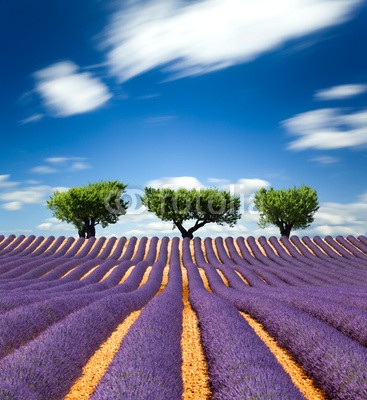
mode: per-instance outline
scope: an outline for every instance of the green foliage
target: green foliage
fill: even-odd
[[[95,236],[95,226],[101,224],[103,228],[118,221],[119,216],[126,213],[127,204],[121,198],[127,186],[118,181],[102,181],[95,183],[91,183],[86,186],[74,187],[65,192],[55,191],[47,203],[47,207],[53,211],[53,215],[58,219],[65,222],[73,224],[78,230],[80,236],[85,237]]]
[[[275,225],[279,228],[282,235],[289,236],[291,229],[306,229],[314,220],[313,215],[319,209],[318,202],[317,192],[310,187],[304,185],[299,188],[295,187],[288,189],[276,190],[273,188],[268,189],[262,188],[255,195],[254,204],[260,213],[259,226],[263,228],[271,224]]]
[[[214,189],[189,190],[182,188],[175,191],[167,188],[157,189],[147,187],[142,198],[142,203],[159,218],[164,221],[172,221],[175,226],[179,229],[183,237],[193,238],[193,232],[205,225],[212,222],[220,225],[229,224],[232,228],[240,217],[240,199],[232,196],[227,192]],[[195,225],[191,228],[187,230],[182,226],[183,222],[189,220],[196,220]]]

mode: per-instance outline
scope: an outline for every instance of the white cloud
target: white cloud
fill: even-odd
[[[124,236],[130,237],[132,236],[136,236],[140,237],[147,236],[146,231],[138,229],[134,229],[124,232]]]
[[[65,117],[77,114],[84,113],[94,110],[100,107],[108,101],[112,97],[106,85],[99,79],[95,77],[89,72],[79,72],[78,66],[69,61],[64,61],[52,65],[35,73],[36,83],[35,89],[42,98],[46,106],[52,114],[58,117]]]
[[[363,197],[361,196],[356,202],[347,204],[326,202],[322,203],[320,209],[315,215],[315,222],[320,225],[326,224],[331,225],[366,225],[367,213],[367,203],[362,201]]]
[[[2,208],[8,211],[16,211],[21,209],[22,207],[22,203],[17,201],[11,201],[13,202],[4,203],[2,206]]]
[[[51,231],[70,232],[75,232],[76,230],[75,226],[60,221],[55,218],[48,218],[42,223],[37,226],[37,229],[45,231]]]
[[[89,164],[85,162],[74,162],[71,166],[71,170],[83,170],[91,168],[90,164]]]
[[[363,84],[349,84],[345,85],[341,85],[317,91],[314,97],[319,100],[338,100],[353,97],[363,93],[367,91],[367,85]]]
[[[22,125],[26,124],[33,123],[37,122],[44,118],[44,115],[42,114],[36,113],[38,114],[34,114],[26,118],[25,118],[19,122]]]
[[[53,164],[64,164],[70,162],[83,162],[85,159],[85,157],[76,157],[78,156],[72,157],[58,156],[56,157],[49,157],[45,159],[45,162]]]
[[[162,231],[169,232],[171,231],[173,227],[173,223],[171,222],[158,220],[158,221],[148,223],[146,226],[148,230],[152,231]]]
[[[332,149],[360,147],[367,144],[367,110],[357,111],[347,113],[341,109],[336,109],[329,108],[310,111],[297,115],[283,122],[283,125],[290,134],[297,137],[289,144],[288,148],[292,150],[303,150],[312,148],[321,150]]]
[[[263,187],[269,187],[271,184],[267,181],[261,179],[255,178],[243,178],[235,182],[231,183],[227,183],[220,185],[220,189],[230,191],[230,193],[236,195],[249,196],[251,195]]]
[[[7,191],[0,193],[0,200],[3,204],[0,206],[4,209],[8,211],[14,211],[22,209],[26,204],[44,204],[48,197],[57,190],[62,191],[67,190],[67,188],[61,187],[53,187],[46,185],[33,185],[31,186],[25,186],[16,190],[11,191]]]
[[[192,2],[157,0],[150,1],[135,1],[124,3],[122,9],[116,13],[107,29],[104,44],[108,49],[107,62],[112,73],[124,81],[155,68],[164,66],[178,77],[202,74],[252,60],[264,53],[278,48],[293,39],[299,38],[325,28],[347,21],[359,5],[363,4],[362,0],[280,0],[276,2],[269,0],[248,1],[240,0],[205,0]]]
[[[30,172],[40,174],[48,174],[67,171],[78,171],[88,169],[92,166],[84,160],[87,160],[83,157],[50,157],[43,160],[48,164],[38,166],[31,168]]]
[[[315,157],[311,159],[311,160],[323,165],[329,165],[338,163],[340,161],[338,158],[330,156],[318,156],[320,157]]]
[[[351,235],[356,236],[357,236],[361,235],[365,233],[365,230],[360,227],[357,228],[353,227],[343,226],[345,225],[337,226],[331,226],[325,225],[323,226],[319,226],[313,229],[313,231],[314,235],[327,236],[327,235],[334,236],[340,235],[345,236]]]
[[[14,191],[0,194],[0,200],[7,202],[18,202],[28,204],[35,204],[44,202],[46,195],[50,193],[52,187],[44,186],[40,186],[34,186]]]
[[[14,182],[9,180],[10,176],[11,175],[7,174],[5,175],[0,175],[0,189],[5,189],[17,186],[19,184],[18,182]]]
[[[56,173],[57,171],[58,170],[54,168],[46,165],[42,165],[40,166],[33,167],[30,171],[33,173],[40,174],[47,174]]]
[[[54,164],[62,164],[70,160],[70,158],[68,157],[48,157],[50,158],[46,158],[45,161]]]
[[[153,220],[156,218],[153,213],[148,212],[146,208],[147,207],[142,206],[140,210],[142,211],[138,213],[134,213],[133,210],[129,212],[128,208],[127,213],[119,218],[118,224],[135,223],[140,223],[142,220],[145,224],[149,220]]]
[[[222,185],[229,184],[229,180],[228,179],[218,178],[208,178],[208,180],[207,180],[209,183],[213,183],[218,185]]]
[[[157,189],[162,188],[168,188],[176,190],[180,188],[191,189],[200,189],[204,187],[202,183],[197,179],[193,177],[167,177],[165,178],[157,179],[149,181],[146,185],[148,187],[152,187]]]

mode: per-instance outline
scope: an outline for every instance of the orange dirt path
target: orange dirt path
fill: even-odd
[[[267,333],[264,329],[263,326],[249,315],[241,311],[240,313],[253,329],[260,338],[274,355],[279,363],[288,374],[294,384],[305,397],[308,400],[326,400],[327,397],[322,390],[317,387],[313,381],[299,365],[288,351],[278,345],[274,338]]]
[[[197,317],[188,300],[188,279],[186,269],[182,267],[183,285],[183,300],[184,304],[183,317],[183,331],[181,340],[182,356],[183,361],[182,368],[182,376],[184,388],[183,400],[207,400],[211,399],[211,393],[209,383],[209,377],[207,365],[203,349],[201,343],[200,332]]]
[[[114,357],[120,347],[124,337],[130,328],[139,316],[142,311],[135,311],[128,316],[117,328],[95,353],[84,367],[81,376],[73,385],[64,400],[87,400],[92,394],[101,379],[106,372]]]

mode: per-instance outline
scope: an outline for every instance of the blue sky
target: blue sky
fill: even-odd
[[[359,0],[228,0],[83,1],[79,0],[46,1],[1,0],[0,5],[0,107],[1,152],[0,167],[0,230],[1,234],[75,235],[74,228],[54,220],[44,203],[53,191],[103,179],[118,179],[129,185],[130,195],[135,197],[147,184],[193,187],[218,187],[231,190],[243,199],[243,216],[235,229],[209,225],[199,232],[201,236],[278,234],[275,228],[262,230],[257,227],[257,215],[249,212],[252,194],[262,186],[281,188],[304,184],[314,187],[318,192],[321,207],[311,228],[297,234],[330,235],[367,234],[367,184],[366,179],[367,143],[367,56],[365,45],[367,38],[367,2]],[[97,231],[97,235],[177,235],[170,223],[163,223],[145,212],[137,215],[132,211],[117,224]]]

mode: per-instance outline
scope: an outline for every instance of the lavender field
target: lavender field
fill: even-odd
[[[235,400],[240,399],[367,399],[367,238],[363,236],[298,238],[212,238],[188,240],[163,238],[97,238],[85,239],[24,236],[0,237],[0,399],[54,400],[58,399],[129,400],[152,399],[156,400],[195,399]]]

